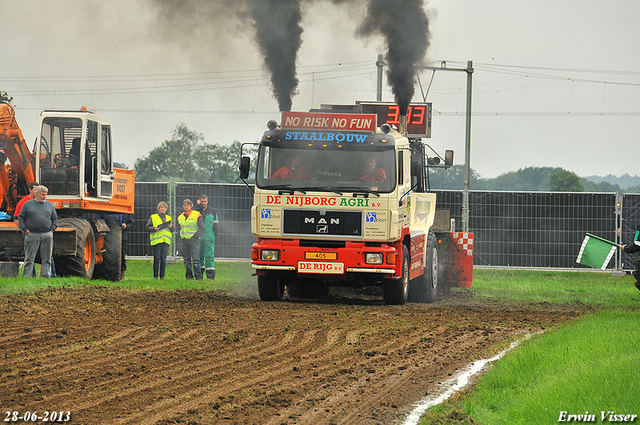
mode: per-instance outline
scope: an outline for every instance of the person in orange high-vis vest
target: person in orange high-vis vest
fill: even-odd
[[[193,210],[193,202],[189,199],[184,199],[183,204],[184,212],[178,216],[178,222],[180,230],[180,237],[182,244],[182,252],[186,273],[185,278],[191,279],[202,280],[202,272],[200,267],[199,248],[199,240],[205,230],[204,221],[201,214],[197,211]]]

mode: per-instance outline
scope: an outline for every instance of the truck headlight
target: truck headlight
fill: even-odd
[[[365,263],[368,264],[377,264],[375,265],[383,264],[383,254],[381,253],[365,253]]]
[[[278,261],[279,257],[279,251],[277,250],[262,250],[261,253],[261,260],[264,261]]]

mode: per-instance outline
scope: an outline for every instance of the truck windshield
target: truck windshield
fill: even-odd
[[[280,146],[279,144],[269,145],[262,144],[260,148],[258,159],[256,181],[257,186],[263,189],[293,190],[310,191],[315,190],[340,192],[373,192],[388,193],[394,190],[396,183],[396,161],[393,146],[378,147],[374,150],[356,149],[348,145],[324,145],[320,144],[312,146],[305,144]]]

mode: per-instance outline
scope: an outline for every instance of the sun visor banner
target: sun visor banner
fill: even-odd
[[[305,112],[295,112],[285,111],[282,115],[282,128],[287,129],[327,131],[370,132],[375,132],[377,127],[377,116],[374,114],[351,114],[329,113]]]

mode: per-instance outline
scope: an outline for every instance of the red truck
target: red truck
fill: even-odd
[[[448,211],[436,211],[436,195],[427,191],[427,166],[451,167],[454,151],[446,151],[442,165],[439,158],[428,158],[425,147],[420,138],[410,138],[405,135],[406,120],[397,128],[385,123],[378,127],[377,114],[317,112],[283,112],[281,125],[271,120],[259,146],[256,165],[254,200],[251,212],[251,229],[257,240],[252,247],[252,266],[256,270],[260,299],[273,301],[282,299],[285,291],[293,298],[326,298],[331,286],[381,286],[385,304],[403,304],[407,302],[434,302],[441,277],[455,285],[469,286],[471,282],[473,234],[459,234],[452,232]],[[240,164],[241,178],[246,179],[250,174],[251,158],[243,157]]]

